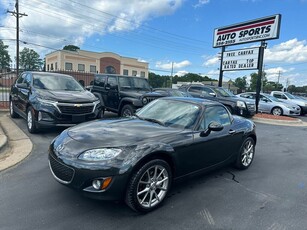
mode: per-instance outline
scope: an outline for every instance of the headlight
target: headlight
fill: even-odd
[[[246,106],[245,102],[241,101],[237,101],[237,107],[244,108],[246,108]]]
[[[285,105],[287,108],[292,109],[293,109],[294,106],[290,105]]]
[[[50,105],[54,105],[58,102],[56,101],[48,100],[37,97],[37,99],[41,104]]]
[[[144,105],[148,103],[148,101],[146,97],[145,96],[142,100],[142,102]]]
[[[88,161],[100,161],[109,160],[114,158],[119,155],[122,151],[122,149],[112,148],[103,148],[101,149],[94,149],[88,150],[79,155],[78,159]]]

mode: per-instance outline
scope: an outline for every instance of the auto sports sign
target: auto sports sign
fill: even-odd
[[[279,38],[280,27],[281,15],[277,14],[278,15],[271,16],[250,21],[229,26],[218,28],[214,30],[214,35],[213,46],[214,48],[239,44],[259,41],[275,39]]]

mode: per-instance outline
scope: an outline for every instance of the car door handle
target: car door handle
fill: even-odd
[[[230,129],[229,134],[233,134],[237,132],[235,130],[231,130]]]

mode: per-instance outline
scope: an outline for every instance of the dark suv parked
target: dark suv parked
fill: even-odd
[[[10,97],[10,114],[12,118],[20,116],[27,120],[27,126],[30,133],[33,133],[44,127],[57,126],[70,126],[85,121],[93,119],[100,116],[102,108],[99,99],[95,97],[92,93],[84,89],[72,76],[61,74],[45,72],[23,72],[18,78],[11,88]]]
[[[195,97],[207,99],[217,101],[225,105],[231,113],[247,117],[252,117],[255,113],[255,103],[250,102],[241,98],[237,97],[228,90],[224,88],[220,87],[210,86],[198,84],[188,84],[186,85],[182,85],[179,89],[188,93]]]
[[[94,83],[91,89],[91,91],[95,96],[99,98],[105,110],[117,113],[120,116],[132,116],[137,109],[142,107],[151,101],[160,97],[165,96],[158,93],[152,92],[152,89],[148,82],[146,78],[127,76],[123,75],[105,74],[96,74],[94,79]]]

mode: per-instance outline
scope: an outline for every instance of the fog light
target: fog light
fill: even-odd
[[[92,185],[94,189],[99,190],[103,190],[107,188],[110,184],[112,180],[111,176],[106,178],[93,180]]]
[[[97,190],[99,190],[101,188],[102,184],[102,180],[95,180],[92,182],[92,186]]]
[[[240,115],[243,115],[243,110],[241,109],[240,111]]]
[[[53,118],[49,116],[50,115],[44,112],[39,111],[38,116],[38,121],[44,120],[47,121],[53,121]]]

